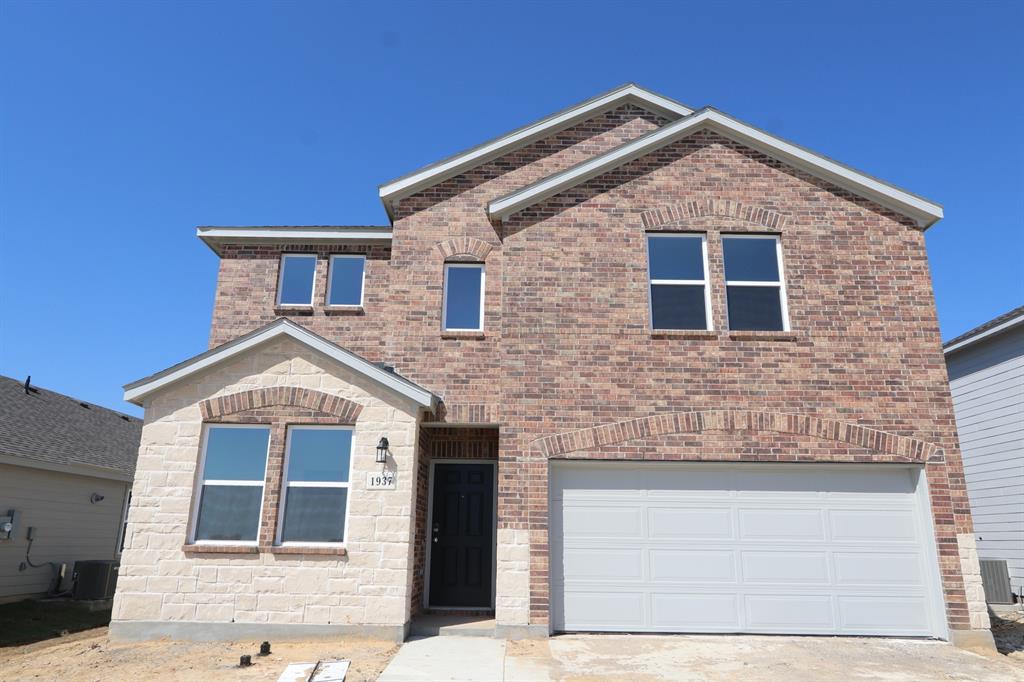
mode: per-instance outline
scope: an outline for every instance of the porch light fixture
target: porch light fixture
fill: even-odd
[[[389,447],[389,442],[387,437],[381,437],[376,449],[376,463],[385,463],[387,458],[387,454]]]

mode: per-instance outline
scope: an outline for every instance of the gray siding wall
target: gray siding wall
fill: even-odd
[[[1018,327],[946,356],[969,496],[980,558],[1007,559],[1012,584],[1016,593],[1024,589],[1024,327]]]
[[[70,585],[70,576],[76,560],[113,559],[117,555],[124,500],[129,484],[123,482],[38,469],[0,464],[0,514],[14,508],[19,514],[11,541],[0,541],[0,602],[46,593],[53,575],[49,567],[19,569],[19,564],[25,560],[27,527],[35,527],[35,541],[32,546],[31,557],[33,563],[52,561],[67,563],[68,569],[66,587]],[[94,492],[106,497],[95,505],[89,501]]]

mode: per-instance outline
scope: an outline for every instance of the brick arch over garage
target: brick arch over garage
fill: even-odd
[[[641,439],[683,433],[759,431],[801,435],[848,444],[873,451],[893,462],[921,463],[941,459],[944,453],[938,446],[919,440],[831,419],[774,412],[735,410],[708,410],[660,414],[553,435],[534,441],[533,448],[548,458],[565,458],[579,451]]]
[[[437,244],[437,248],[445,260],[454,259],[465,257],[477,259],[482,263],[493,249],[493,246],[479,239],[466,236],[451,239]]]
[[[203,419],[208,420],[251,410],[276,406],[286,406],[306,409],[335,417],[342,423],[353,424],[362,410],[361,405],[342,397],[311,389],[286,386],[248,390],[202,401],[200,407]]]
[[[773,229],[781,229],[785,224],[787,216],[765,207],[728,199],[714,198],[701,198],[688,201],[665,205],[644,211],[640,215],[644,228],[650,229],[682,220],[709,216],[728,217]]]

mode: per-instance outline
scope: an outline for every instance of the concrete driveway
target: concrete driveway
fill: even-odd
[[[1024,681],[1024,667],[1019,660],[998,655],[984,656],[961,650],[945,643],[910,640],[860,638],[732,636],[561,635],[548,640],[506,641],[483,637],[438,636],[407,641],[383,673],[379,682],[461,680],[518,682],[552,680],[583,682],[602,680],[629,680],[635,682],[706,680],[714,681],[761,680],[821,682],[829,680],[884,680],[888,682],[935,680]]]

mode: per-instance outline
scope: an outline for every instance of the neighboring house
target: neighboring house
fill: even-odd
[[[975,530],[979,558],[1006,560],[1012,588],[1016,594],[1024,593],[1024,305],[996,318],[947,342],[944,347]]]
[[[126,387],[126,399],[145,407],[146,417],[111,632],[118,637],[238,637],[359,631],[401,639],[421,611],[495,613],[498,635],[540,636],[559,631],[729,632],[929,636],[991,642],[928,268],[924,231],[943,216],[940,206],[708,108],[696,110],[630,84],[381,186],[389,227],[200,227],[197,235],[221,257],[209,351]]]
[[[75,562],[86,560],[113,560],[120,554],[125,510],[138,453],[142,420],[0,375],[0,602],[40,596],[70,587]],[[66,573],[60,585],[56,578],[61,564],[66,565]]]

